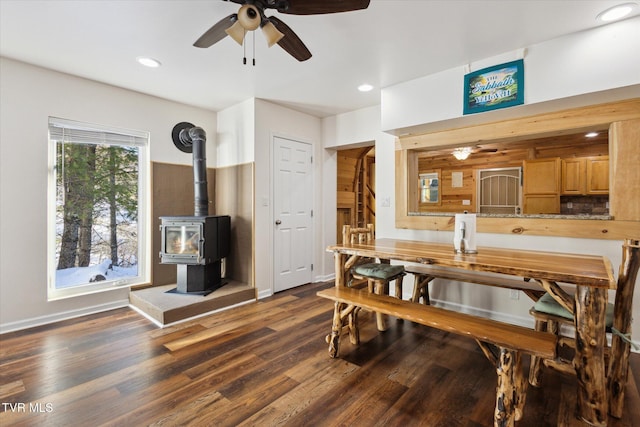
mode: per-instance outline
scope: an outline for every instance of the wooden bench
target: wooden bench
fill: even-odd
[[[519,279],[511,277],[494,275],[486,273],[471,271],[464,271],[456,270],[444,267],[415,265],[406,265],[405,272],[415,275],[415,281],[411,301],[419,302],[421,297],[426,305],[430,305],[430,299],[428,286],[434,279],[443,279],[467,283],[472,283],[504,288],[515,289],[522,291],[534,301],[537,301],[545,292],[538,283],[532,282],[525,278]]]
[[[329,355],[334,358],[338,356],[340,337],[344,321],[348,319],[357,330],[357,320],[355,316],[358,307],[408,320],[417,323],[475,339],[488,359],[495,365],[498,376],[494,426],[511,426],[522,417],[525,400],[525,395],[528,382],[522,371],[521,352],[545,358],[555,357],[557,339],[554,335],[518,326],[427,305],[422,305],[392,297],[344,287],[334,287],[317,292],[318,296],[332,300],[335,304],[331,334],[328,338],[329,346]]]

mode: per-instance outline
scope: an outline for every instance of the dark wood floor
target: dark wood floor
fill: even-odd
[[[126,308],[0,336],[0,426],[140,426],[145,425],[246,426],[492,426],[497,374],[472,340],[406,322],[391,321],[391,330],[379,335],[369,314],[362,314],[362,344],[357,348],[344,339],[341,359],[329,359],[324,337],[329,332],[332,302],[314,296],[317,290],[332,284],[317,284],[303,286],[251,304],[161,330],[134,311]],[[547,371],[542,389],[529,388],[524,418],[518,426],[583,425],[574,419],[576,379]],[[632,357],[633,376],[627,388],[626,414],[623,420],[610,419],[609,426],[640,426],[639,382],[640,354]]]

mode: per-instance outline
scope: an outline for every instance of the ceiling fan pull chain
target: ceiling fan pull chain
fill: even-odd
[[[242,44],[243,48],[243,65],[246,65],[247,61],[246,54],[246,31],[244,31],[243,42]]]

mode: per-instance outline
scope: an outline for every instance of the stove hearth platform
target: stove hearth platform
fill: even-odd
[[[130,304],[136,309],[143,313],[161,327],[228,307],[243,303],[256,301],[255,289],[247,284],[229,280],[226,284],[207,295],[183,293],[167,292],[176,288],[176,284],[158,286],[132,291],[129,296]]]

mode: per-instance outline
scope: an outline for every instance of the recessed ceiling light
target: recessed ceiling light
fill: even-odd
[[[367,92],[372,90],[373,88],[373,86],[369,84],[363,84],[359,86],[358,85],[358,90],[362,92]]]
[[[604,11],[597,15],[596,19],[605,22],[609,22],[620,19],[630,14],[632,10],[636,7],[636,3],[625,3],[610,8]]]
[[[157,68],[161,65],[160,61],[157,60],[153,58],[140,56],[142,57],[137,57],[137,61],[141,64],[147,67],[153,68]]]
[[[585,137],[590,138],[592,138],[598,136],[598,132],[590,132],[586,134]]]

